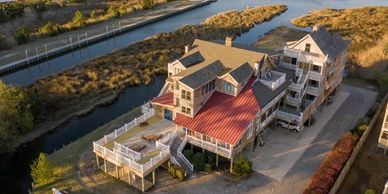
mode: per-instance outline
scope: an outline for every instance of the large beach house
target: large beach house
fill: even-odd
[[[348,43],[335,34],[331,34],[324,28],[314,27],[313,31],[298,41],[288,42],[282,51],[277,53],[234,43],[232,38],[227,38],[223,41],[206,41],[197,39],[190,45],[186,46],[184,56],[168,64],[168,77],[165,84],[158,97],[154,98],[147,110],[152,110],[152,114],[172,124],[177,135],[168,135],[181,141],[172,139],[164,145],[169,146],[172,161],[192,171],[192,164],[181,154],[183,146],[190,145],[216,154],[216,165],[220,156],[230,159],[230,168],[232,169],[233,161],[248,144],[255,145],[261,142],[261,135],[264,130],[279,125],[296,132],[302,131],[304,127],[310,124],[315,112],[331,101],[333,96],[341,81],[345,62]],[[128,165],[135,160],[133,150],[127,149],[115,141],[113,149],[109,151],[129,158]],[[114,154],[111,159],[106,157],[107,151],[100,147],[112,140],[106,138],[95,142],[94,150],[98,157],[103,158],[104,162],[114,160]],[[161,164],[165,155],[161,155],[158,161],[154,160],[154,164]],[[163,148],[163,143],[157,142],[156,147]],[[180,149],[171,150],[175,143]],[[122,166],[127,163],[113,162]],[[118,137],[117,133],[111,136]],[[141,154],[136,156],[141,159]]]

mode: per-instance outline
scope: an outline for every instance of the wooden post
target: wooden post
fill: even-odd
[[[131,184],[131,172],[128,167],[128,180],[130,186]]]
[[[230,173],[233,173],[233,157],[232,155],[230,162]]]
[[[106,174],[107,172],[107,167],[106,163],[107,163],[106,159],[104,157],[104,170]]]
[[[144,177],[142,177],[142,192],[145,192],[144,181]]]
[[[152,172],[153,183],[155,186],[155,181],[156,183],[155,178],[155,171]]]
[[[119,176],[118,165],[115,165],[116,169],[116,178],[119,179]]]
[[[217,155],[216,153],[216,167],[218,167],[219,157],[218,153]]]
[[[96,158],[97,168],[98,170],[100,165],[99,162],[99,158],[97,154],[96,153]]]

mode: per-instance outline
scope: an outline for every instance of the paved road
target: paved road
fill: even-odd
[[[263,193],[279,193],[296,194],[301,192],[314,172],[320,165],[324,157],[334,144],[341,136],[344,133],[355,126],[358,119],[363,117],[374,103],[377,96],[376,92],[346,85],[342,85],[340,90],[350,94],[338,109],[338,110],[330,120],[314,139],[311,146],[307,148],[294,165],[289,170],[287,174],[279,181],[255,172],[248,178],[244,180],[235,180],[226,176],[217,174],[213,174],[194,179],[151,191],[151,193],[188,193],[192,194],[215,193],[250,193],[254,194]]]

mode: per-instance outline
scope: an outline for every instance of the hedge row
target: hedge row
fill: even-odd
[[[336,144],[332,151],[328,154],[319,168],[314,174],[306,188],[304,189],[303,194],[325,194],[329,192],[337,177],[340,173],[343,167],[352,153],[354,147],[358,141],[358,136],[351,133],[352,132],[347,132]]]

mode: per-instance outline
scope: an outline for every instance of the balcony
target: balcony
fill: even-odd
[[[317,87],[307,86],[307,92],[313,95],[318,96],[319,94],[319,87]]]
[[[197,146],[205,149],[214,153],[218,154],[227,158],[231,158],[232,154],[232,150],[219,146],[218,145],[218,141],[217,139],[215,144],[211,142],[189,135],[187,135],[188,141],[190,143]]]
[[[287,95],[286,98],[287,103],[295,106],[299,106],[299,105],[301,102],[302,101],[301,98],[293,97],[291,95]]]
[[[309,78],[313,79],[314,80],[319,80],[319,81],[323,79],[323,75],[321,73],[314,71],[309,71]]]
[[[298,59],[298,61],[302,61],[302,62],[318,64],[322,65],[326,62],[326,58],[325,58],[320,57],[320,55],[316,53],[312,53],[299,50],[289,48],[285,47],[283,53],[286,56],[293,57]]]
[[[292,122],[293,121],[301,122],[302,120],[302,116],[300,112],[293,108],[292,108],[285,106],[280,106],[278,111],[277,112],[277,116],[278,118],[283,120]]]
[[[284,83],[285,82],[286,74],[279,72],[271,70],[272,71],[270,71],[259,79],[260,82],[273,90],[274,90]]]

